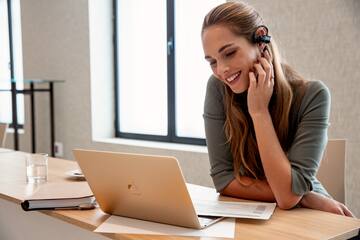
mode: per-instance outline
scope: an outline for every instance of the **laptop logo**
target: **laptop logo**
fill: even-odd
[[[136,195],[141,195],[141,193],[139,189],[134,183],[135,182],[132,182],[128,184],[127,187],[127,188],[131,194]]]

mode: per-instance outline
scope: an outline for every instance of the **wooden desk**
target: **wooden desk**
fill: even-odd
[[[266,221],[237,219],[236,224],[236,231],[235,235],[236,239],[347,239],[358,235],[360,224],[360,220],[319,211],[302,208],[287,211],[276,209],[274,214],[270,220]],[[28,212],[22,212],[19,203],[32,193],[33,189],[32,185],[27,185],[25,178],[25,165],[23,157],[25,153],[17,152],[4,152],[4,149],[0,149],[0,201],[7,202],[13,205],[23,214],[31,214]],[[47,217],[63,221],[89,232],[91,232],[110,216],[98,209],[84,211],[66,210],[58,211],[41,211],[41,215],[45,214]],[[65,172],[73,169],[77,167],[76,163],[72,161],[50,158],[49,161],[49,182],[53,182],[70,181],[66,179]],[[102,239],[169,239],[169,236],[134,235],[116,234],[104,234],[90,233]],[[2,239],[2,232],[7,230],[1,229],[1,215],[2,211],[1,206],[6,206],[0,204],[0,238]],[[171,239],[190,239],[187,237],[171,237]],[[18,232],[23,230],[19,227]]]

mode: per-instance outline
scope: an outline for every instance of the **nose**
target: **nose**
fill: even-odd
[[[222,77],[223,78],[227,75],[229,71],[229,67],[226,63],[222,62],[218,62],[217,67],[217,75]]]

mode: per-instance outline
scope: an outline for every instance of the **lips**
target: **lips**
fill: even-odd
[[[238,72],[237,72],[229,77],[226,78],[226,81],[231,84],[232,83],[239,78],[239,77],[241,73],[241,71],[240,71]]]

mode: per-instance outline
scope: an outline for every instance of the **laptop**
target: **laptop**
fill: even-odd
[[[134,154],[118,152],[101,151],[78,149],[74,149],[73,153],[102,211],[110,214],[179,226],[198,229],[202,229],[223,219],[222,217],[206,216],[198,216],[190,196],[182,173],[176,157]]]

